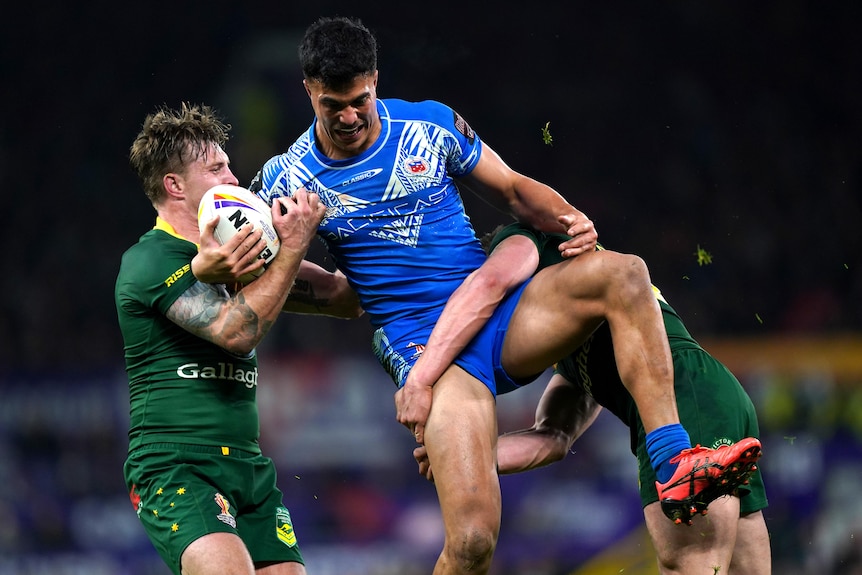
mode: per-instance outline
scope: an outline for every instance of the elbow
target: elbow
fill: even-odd
[[[352,306],[345,310],[341,317],[345,319],[358,319],[364,315],[364,310],[357,302],[355,306]]]
[[[364,315],[364,310],[361,306],[358,296],[349,286],[345,286],[338,292],[333,301],[338,302],[336,316],[345,319],[356,319]]]
[[[250,355],[255,349],[260,342],[262,338],[256,338],[250,339],[247,337],[242,337],[238,335],[234,337],[228,336],[223,342],[216,342],[222,349],[234,355],[242,357]]]
[[[548,450],[546,456],[548,463],[555,463],[563,460],[568,454],[572,442],[567,434],[559,430],[546,430],[545,435],[549,439],[546,446]]]
[[[225,345],[222,349],[232,354],[237,356],[244,357],[248,356],[252,353],[256,346],[236,345]]]
[[[491,295],[497,301],[502,300],[505,295],[513,288],[517,285],[513,278],[504,273],[501,273],[495,270],[480,268],[470,279],[470,289],[479,293]]]

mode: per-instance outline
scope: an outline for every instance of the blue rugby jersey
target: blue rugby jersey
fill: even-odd
[[[315,146],[314,123],[286,152],[268,160],[249,187],[271,205],[274,198],[289,196],[302,186],[318,194],[328,211],[318,230],[337,266],[347,277],[375,328],[403,319],[435,321],[452,292],[458,287],[466,276],[480,266],[486,257],[472,226],[452,177],[467,175],[476,166],[482,150],[480,139],[457,113],[440,102],[428,101],[415,103],[394,99],[376,100],[382,131],[377,141],[361,155],[345,160],[333,160],[322,155]]]

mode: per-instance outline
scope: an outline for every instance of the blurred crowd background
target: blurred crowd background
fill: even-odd
[[[0,173],[4,194],[3,238],[7,292],[0,309],[0,574],[167,574],[142,532],[126,495],[120,471],[126,450],[127,390],[112,295],[120,254],[153,224],[154,214],[128,164],[128,149],[146,114],[162,104],[205,103],[218,108],[234,128],[227,149],[240,182],[246,186],[264,160],[285,149],[312,119],[295,52],[303,28],[321,15],[358,15],[379,36],[379,97],[440,100],[455,108],[511,166],[553,186],[595,221],[605,247],[643,255],[657,284],[697,338],[733,368],[756,402],[761,419],[775,572],[793,575],[862,573],[862,508],[855,493],[862,474],[862,108],[862,44],[857,40],[862,4],[847,1],[595,3],[525,2],[431,4],[318,2],[303,3],[155,1],[126,4],[100,1],[49,7],[20,3],[5,8],[0,45],[3,114],[0,118]],[[428,573],[441,546],[434,487],[418,476],[411,457],[412,437],[394,421],[391,382],[371,357],[368,323],[285,315],[261,349],[262,446],[279,464],[280,482],[313,574]],[[603,415],[564,463],[504,480],[504,520],[495,574],[653,573],[636,494],[635,467],[622,424]],[[500,398],[502,430],[530,425],[541,383]],[[480,235],[509,218],[466,194],[467,209]],[[309,256],[327,265],[326,255],[316,243]]]

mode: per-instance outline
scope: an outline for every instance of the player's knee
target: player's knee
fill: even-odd
[[[649,283],[650,280],[647,266],[645,262],[641,257],[631,254],[616,253],[615,256],[615,268],[617,272],[627,283],[634,282],[644,282]]]
[[[494,530],[486,528],[473,527],[461,529],[451,540],[446,542],[446,553],[451,564],[456,567],[456,572],[484,572],[489,568],[496,545],[496,534]]]
[[[650,277],[648,268],[644,260],[638,256],[630,254],[613,253],[608,254],[610,261],[606,262],[606,268],[610,270],[608,274],[609,281],[615,294],[624,296],[626,302],[639,296],[653,297]]]

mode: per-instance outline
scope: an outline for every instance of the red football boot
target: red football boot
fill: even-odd
[[[706,516],[708,504],[722,496],[734,493],[740,485],[747,484],[750,476],[757,468],[755,464],[761,454],[761,442],[755,438],[746,438],[731,445],[723,445],[716,449],[704,448],[699,445],[685,450],[670,460],[670,463],[678,463],[678,467],[669,481],[663,484],[655,482],[663,513],[678,525],[684,522],[691,526],[693,517],[698,513]]]

